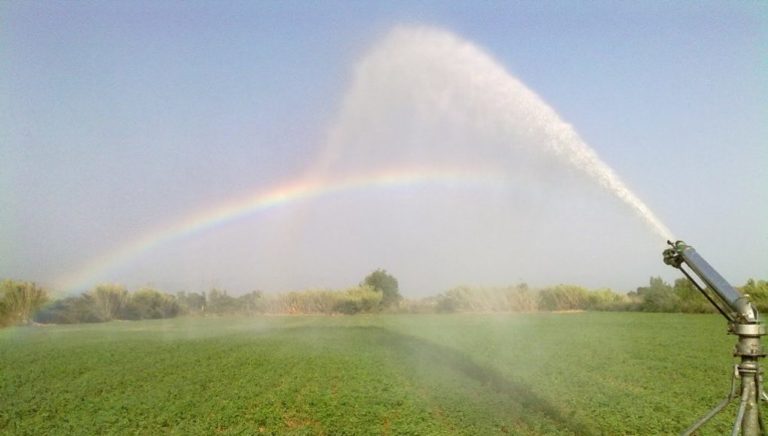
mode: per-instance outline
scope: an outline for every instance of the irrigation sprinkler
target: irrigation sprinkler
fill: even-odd
[[[683,432],[682,435],[690,435],[701,427],[734,400],[740,399],[737,415],[731,434],[749,436],[766,434],[766,430],[760,408],[761,401],[768,401],[768,397],[763,390],[762,371],[758,360],[766,356],[759,339],[766,334],[765,325],[760,321],[758,311],[750,301],[748,295],[743,295],[734,288],[691,247],[682,241],[668,242],[671,247],[662,252],[665,263],[679,269],[708,300],[729,322],[728,332],[739,337],[733,355],[740,357],[740,362],[734,366],[730,391],[727,397]]]

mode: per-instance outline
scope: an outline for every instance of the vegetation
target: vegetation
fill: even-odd
[[[382,294],[380,305],[386,308],[390,308],[398,305],[402,298],[399,292],[399,286],[396,278],[382,269],[377,269],[377,270],[368,275],[361,284],[361,286],[366,286],[373,290]]]
[[[10,280],[4,280],[0,282],[0,326],[16,324],[26,324],[30,322],[33,315],[48,299],[47,293],[40,287],[33,282],[29,282]]]
[[[648,285],[627,294],[620,294],[607,289],[592,290],[569,284],[533,289],[524,283],[506,287],[481,287],[459,286],[434,296],[415,300],[403,299],[399,292],[397,279],[381,268],[365,277],[359,286],[343,290],[309,290],[270,294],[257,290],[238,296],[229,295],[226,290],[212,289],[206,293],[183,292],[173,295],[148,287],[131,292],[119,284],[102,284],[85,293],[49,302],[47,291],[34,283],[10,280],[0,281],[0,327],[31,322],[64,324],[104,322],[114,320],[134,320],[172,318],[179,315],[276,314],[350,314],[386,312],[415,313],[577,311],[632,311],[657,312],[713,313],[712,306],[687,279],[679,278],[671,286],[658,277],[651,277]],[[761,311],[768,311],[768,281],[750,279],[740,290],[748,295]]]
[[[765,312],[768,311],[768,281],[749,279],[746,284],[740,289],[742,293],[748,294],[753,302],[757,305],[758,309]]]
[[[38,312],[35,317],[36,321],[42,323],[58,323],[62,324],[102,322],[116,319],[125,320],[156,319],[174,317],[180,314],[180,305],[175,297],[150,288],[144,288],[130,294],[126,289],[118,285],[99,285],[93,291],[59,300]]]
[[[100,319],[107,321],[117,319],[121,314],[125,312],[128,305],[131,299],[126,289],[120,285],[99,285],[93,291],[91,295],[96,310]]]
[[[264,317],[229,316],[195,317],[72,326],[20,327],[0,330],[0,399],[0,434],[484,434],[671,434],[679,432],[718,402],[728,390],[732,361],[729,353],[735,338],[722,334],[725,322],[717,315],[699,315],[588,312],[572,314],[494,314]],[[705,427],[704,435],[728,433],[736,410],[731,408]]]

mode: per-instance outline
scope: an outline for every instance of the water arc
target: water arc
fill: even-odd
[[[504,144],[506,151],[482,149],[486,160],[492,159],[503,160],[502,153],[515,149],[515,153],[546,153],[578,169],[625,204],[647,224],[648,228],[661,238],[672,239],[671,232],[642,200],[638,198],[620,178],[555,110],[480,48],[445,30],[423,26],[397,27],[370,50],[356,66],[352,83],[344,97],[338,120],[331,130],[327,147],[318,162],[317,170],[321,173],[344,166],[343,161],[347,155],[366,156],[372,166],[378,161],[397,166],[403,162],[392,162],[392,156],[413,156],[418,154],[419,136],[430,125],[436,126],[436,130],[459,126],[433,142],[451,143],[450,136],[465,132],[478,140],[473,144]],[[447,154],[433,148],[416,157],[414,161],[439,159],[440,155],[452,155],[454,162],[439,162],[443,164],[472,161],[478,150],[470,147],[451,149]],[[401,131],[417,118],[418,132],[406,141]]]

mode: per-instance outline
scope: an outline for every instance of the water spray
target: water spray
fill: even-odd
[[[352,82],[343,99],[340,114],[330,133],[327,147],[319,158],[315,170],[322,175],[343,170],[343,158],[350,156],[367,156],[374,165],[389,161],[397,156],[417,156],[428,125],[442,133],[446,126],[460,126],[474,138],[484,138],[503,144],[517,156],[527,152],[551,156],[580,171],[625,204],[647,224],[662,240],[673,238],[671,232],[651,210],[556,111],[538,95],[481,48],[446,30],[425,26],[398,26],[374,46],[356,65]],[[444,147],[427,154],[427,160],[454,158],[448,164],[472,162],[474,147],[463,147],[459,150],[446,150],[444,145],[451,137],[433,137],[431,141]],[[404,118],[418,126],[410,135]],[[493,156],[494,162],[504,158],[503,153]]]
[[[749,436],[765,434],[766,430],[760,409],[760,401],[768,401],[762,385],[762,370],[758,360],[766,356],[759,339],[766,334],[764,324],[760,321],[758,311],[750,301],[748,295],[743,295],[733,287],[690,246],[681,241],[673,242],[667,241],[671,247],[663,252],[663,258],[665,263],[679,269],[723,316],[729,321],[729,333],[739,337],[734,352],[734,356],[740,356],[741,362],[734,366],[730,391],[727,397],[681,434],[690,435],[701,427],[734,400],[740,398],[737,415],[732,431],[732,436],[740,435]],[[694,274],[700,281],[694,279]]]

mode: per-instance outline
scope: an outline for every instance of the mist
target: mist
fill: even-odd
[[[141,254],[141,258],[111,268],[112,277],[142,277],[138,283],[174,288],[226,287],[240,293],[253,289],[278,290],[350,286],[375,268],[385,268],[399,278],[404,294],[418,297],[462,284],[499,286],[523,282],[535,285],[569,283],[629,290],[646,281],[650,271],[657,271],[658,254],[670,232],[646,206],[551,107],[480,48],[442,29],[414,26],[396,28],[378,41],[354,66],[337,115],[306,169],[292,176],[296,179],[310,178],[326,184],[346,178],[410,168],[444,172],[469,171],[481,178],[489,174],[504,175],[482,183],[466,183],[462,180],[407,184],[395,187],[377,186],[327,193],[293,200],[278,208],[263,211]],[[617,263],[612,247],[620,247],[626,262]],[[261,188],[265,193],[280,183]]]

